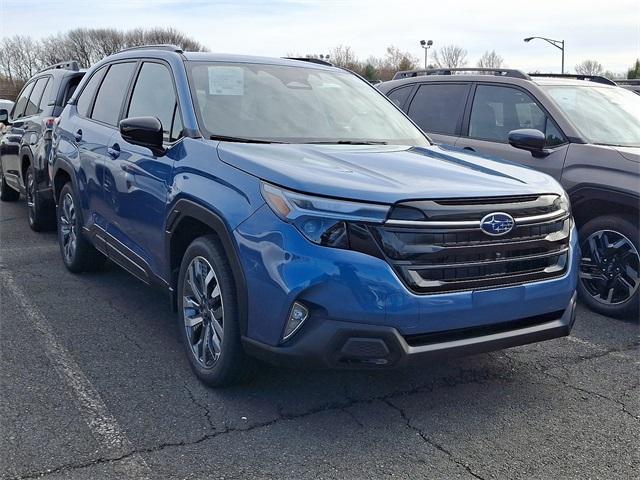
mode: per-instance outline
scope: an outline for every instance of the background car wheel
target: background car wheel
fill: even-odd
[[[182,260],[178,282],[178,322],[187,355],[192,368],[200,380],[209,386],[221,387],[247,381],[254,375],[255,361],[246,355],[240,341],[240,330],[236,288],[233,275],[222,246],[215,236],[205,236],[194,240],[188,248]]]
[[[0,171],[0,200],[7,202],[17,201],[20,195],[18,191],[14,190],[7,185],[4,175]]]
[[[594,311],[609,316],[638,318],[640,299],[640,260],[639,231],[630,218],[614,216],[594,218],[581,227],[579,232],[582,254],[579,276],[578,289],[581,299]]]
[[[57,210],[58,236],[59,244],[64,264],[71,271],[75,273],[86,271],[94,271],[100,268],[104,263],[106,258],[91,245],[85,238],[82,233],[76,198],[70,183],[66,183],[61,191]]]
[[[29,166],[26,175],[26,198],[28,210],[28,217],[30,228],[37,232],[52,229],[55,225],[55,212],[51,205],[41,199],[36,187],[35,171],[32,166]]]

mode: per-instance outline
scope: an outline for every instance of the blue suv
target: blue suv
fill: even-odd
[[[183,52],[172,46],[153,46],[128,50],[106,58],[90,70],[62,114],[55,132],[51,169],[57,203],[59,243],[64,263],[72,273],[96,269],[108,258],[144,282],[164,289],[178,314],[179,327],[192,368],[202,381],[215,387],[249,378],[256,358],[280,364],[338,368],[384,368],[428,361],[435,357],[487,351],[567,335],[574,321],[578,252],[569,202],[561,186],[547,175],[515,165],[433,144],[405,115],[371,85],[351,73],[320,62]]]

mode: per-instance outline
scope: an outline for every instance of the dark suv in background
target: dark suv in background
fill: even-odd
[[[558,179],[570,195],[573,212],[579,227],[582,252],[579,291],[584,302],[600,313],[615,316],[638,315],[640,276],[639,262],[640,118],[640,97],[602,77],[526,74],[516,70],[449,69],[398,72],[396,79],[376,86],[438,143],[453,145],[465,150],[499,157],[543,171]]]
[[[17,201],[21,193],[25,195],[28,207],[30,226],[35,232],[55,226],[55,208],[48,168],[48,160],[51,148],[52,130],[56,119],[73,93],[84,73],[79,70],[77,62],[71,61],[52,65],[40,71],[26,83],[10,113],[5,109],[0,109],[0,122],[9,124],[0,141],[0,200],[5,201]]]

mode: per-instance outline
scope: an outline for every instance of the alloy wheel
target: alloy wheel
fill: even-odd
[[[631,298],[636,292],[640,286],[640,256],[634,244],[625,236],[618,232],[610,230],[600,230],[591,234],[582,244],[582,258],[579,275],[581,281],[585,289],[596,301],[608,305],[614,305],[623,303]]]
[[[187,268],[183,286],[183,314],[184,326],[192,355],[202,367],[210,368],[219,360],[224,335],[223,331],[224,319],[223,299],[218,279],[210,263],[202,255],[192,259]]]
[[[67,263],[72,263],[74,258],[77,245],[77,220],[74,202],[72,195],[68,193],[63,197],[60,218],[60,226],[61,238],[64,256]]]

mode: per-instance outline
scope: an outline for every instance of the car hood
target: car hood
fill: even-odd
[[[629,160],[640,162],[640,147],[614,147],[623,157]]]
[[[533,170],[485,156],[470,154],[458,149],[435,145],[427,147],[277,144],[244,144],[220,142],[218,146],[218,155],[222,161],[264,180],[290,189],[308,193],[348,199],[385,203],[393,203],[403,200],[434,198],[502,196],[561,192],[562,188],[551,177]]]

